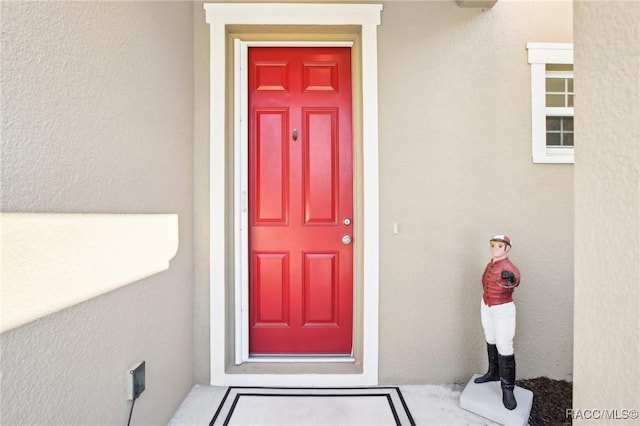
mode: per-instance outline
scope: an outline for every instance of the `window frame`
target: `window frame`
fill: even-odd
[[[531,70],[531,108],[532,116],[531,120],[532,132],[532,157],[533,163],[574,163],[574,147],[548,147],[546,139],[546,120],[548,116],[574,117],[574,107],[560,108],[546,106],[546,81],[547,73],[546,68],[547,64],[568,64],[573,65],[573,43],[527,43],[528,59]]]

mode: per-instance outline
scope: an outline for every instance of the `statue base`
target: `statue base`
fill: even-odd
[[[478,384],[474,383],[474,379],[481,376],[481,374],[474,374],[467,384],[460,396],[460,407],[497,423],[507,426],[526,426],[528,423],[533,401],[533,393],[529,390],[516,386],[514,389],[514,395],[518,406],[513,410],[509,410],[505,408],[502,402],[502,391],[499,381]]]

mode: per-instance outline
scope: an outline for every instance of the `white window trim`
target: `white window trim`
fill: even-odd
[[[532,155],[533,163],[574,163],[574,147],[552,148],[547,148],[546,141],[546,115],[554,115],[546,108],[545,93],[546,64],[573,64],[573,43],[527,43],[528,55],[528,61],[531,67],[532,139]],[[572,115],[573,108],[562,108],[564,115]]]
[[[357,385],[375,385],[378,381],[379,262],[379,195],[378,172],[378,124],[377,33],[382,5],[378,4],[244,3],[210,3],[204,5],[207,22],[210,26],[210,274],[210,338],[211,384],[220,385],[342,386]],[[237,237],[227,229],[225,217],[228,206],[226,191],[230,183],[227,176],[225,119],[226,113],[226,83],[224,78],[226,67],[226,26],[233,25],[355,25],[361,27],[362,59],[362,108],[363,162],[366,166],[363,173],[363,210],[364,218],[363,278],[364,282],[363,313],[363,356],[362,374],[227,374],[225,356],[228,339],[226,328],[226,282],[228,262],[227,241]],[[237,206],[243,202],[241,197],[232,201]],[[235,357],[239,353],[236,346]]]

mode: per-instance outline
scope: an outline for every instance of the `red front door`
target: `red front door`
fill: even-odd
[[[351,50],[343,47],[311,48],[250,47],[249,52],[249,243],[250,328],[249,351],[253,354],[350,354],[352,347],[353,307],[353,245],[342,238],[353,235],[352,131]]]

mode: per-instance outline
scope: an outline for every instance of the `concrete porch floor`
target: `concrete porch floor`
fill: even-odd
[[[446,385],[404,385],[399,387],[416,425],[494,425],[498,424],[463,409],[459,407],[459,397],[465,385],[459,384],[448,384]],[[181,426],[208,425],[211,420],[228,387],[201,385],[195,385],[185,399],[169,423],[169,426]],[[340,424],[340,419],[336,418],[335,425]]]

